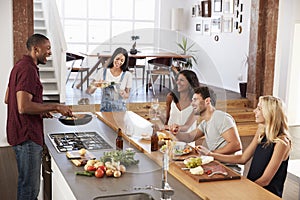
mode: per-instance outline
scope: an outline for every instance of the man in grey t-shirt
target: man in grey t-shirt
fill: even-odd
[[[180,130],[175,128],[175,132],[172,132],[176,135],[177,139],[188,142],[195,141],[205,135],[205,140],[210,151],[225,154],[232,154],[242,149],[241,141],[240,140],[235,121],[229,114],[219,110],[215,110],[216,96],[213,90],[207,87],[200,87],[195,89],[195,92],[192,99],[192,106],[194,110],[194,113],[201,116],[203,120],[196,129],[188,133],[181,133]]]

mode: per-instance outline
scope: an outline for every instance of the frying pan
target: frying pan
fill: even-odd
[[[66,125],[74,126],[77,125],[83,125],[88,123],[92,120],[93,116],[89,114],[79,114],[75,115],[73,116],[75,117],[60,116],[58,119],[60,122]]]

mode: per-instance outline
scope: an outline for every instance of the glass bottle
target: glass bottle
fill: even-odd
[[[157,133],[157,126],[155,125],[151,126],[153,127],[153,132],[151,138],[151,151],[157,151],[158,149],[158,143],[159,139]]]
[[[118,131],[117,135],[118,133],[116,140],[116,149],[119,150],[123,150],[123,143],[122,132],[120,128],[119,127]]]

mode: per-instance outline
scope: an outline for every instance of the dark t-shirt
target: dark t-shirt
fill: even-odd
[[[9,144],[13,146],[20,144],[28,140],[30,140],[40,145],[43,145],[43,121],[42,116],[38,114],[34,115],[30,114],[19,114],[17,104],[16,92],[21,91],[25,91],[33,95],[32,102],[43,103],[42,95],[43,87],[40,81],[39,73],[38,68],[35,64],[30,56],[24,55],[22,59],[17,62],[13,68],[10,75],[8,87],[9,87],[8,97],[7,130],[7,136]]]
[[[267,146],[264,146],[264,145],[266,141],[266,137],[264,137],[262,141],[257,147],[255,151],[251,165],[248,173],[247,178],[253,181],[257,180],[259,178],[263,175],[264,171],[268,164],[271,159],[274,149],[274,142]],[[288,161],[290,159],[286,159],[288,160],[282,162],[278,170],[269,184],[269,185],[265,186],[264,188],[275,194],[280,197],[282,197],[283,188],[287,173]]]

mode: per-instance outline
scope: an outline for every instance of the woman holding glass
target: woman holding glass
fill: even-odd
[[[125,100],[128,99],[132,85],[132,75],[128,69],[128,52],[124,48],[118,47],[114,52],[111,58],[108,63],[107,67],[101,68],[96,75],[90,86],[88,88],[86,92],[90,94],[94,93],[98,86],[102,88],[101,110],[100,108],[100,112],[124,111],[126,111],[126,105]]]
[[[183,70],[178,73],[176,80],[176,84],[174,90],[167,95],[166,100],[166,115],[165,128],[172,131],[172,127],[179,127],[181,132],[185,132],[192,129],[196,128],[196,123],[198,116],[194,115],[192,106],[191,105],[192,97],[194,93],[194,88],[199,87],[199,81],[194,71],[188,70]]]

